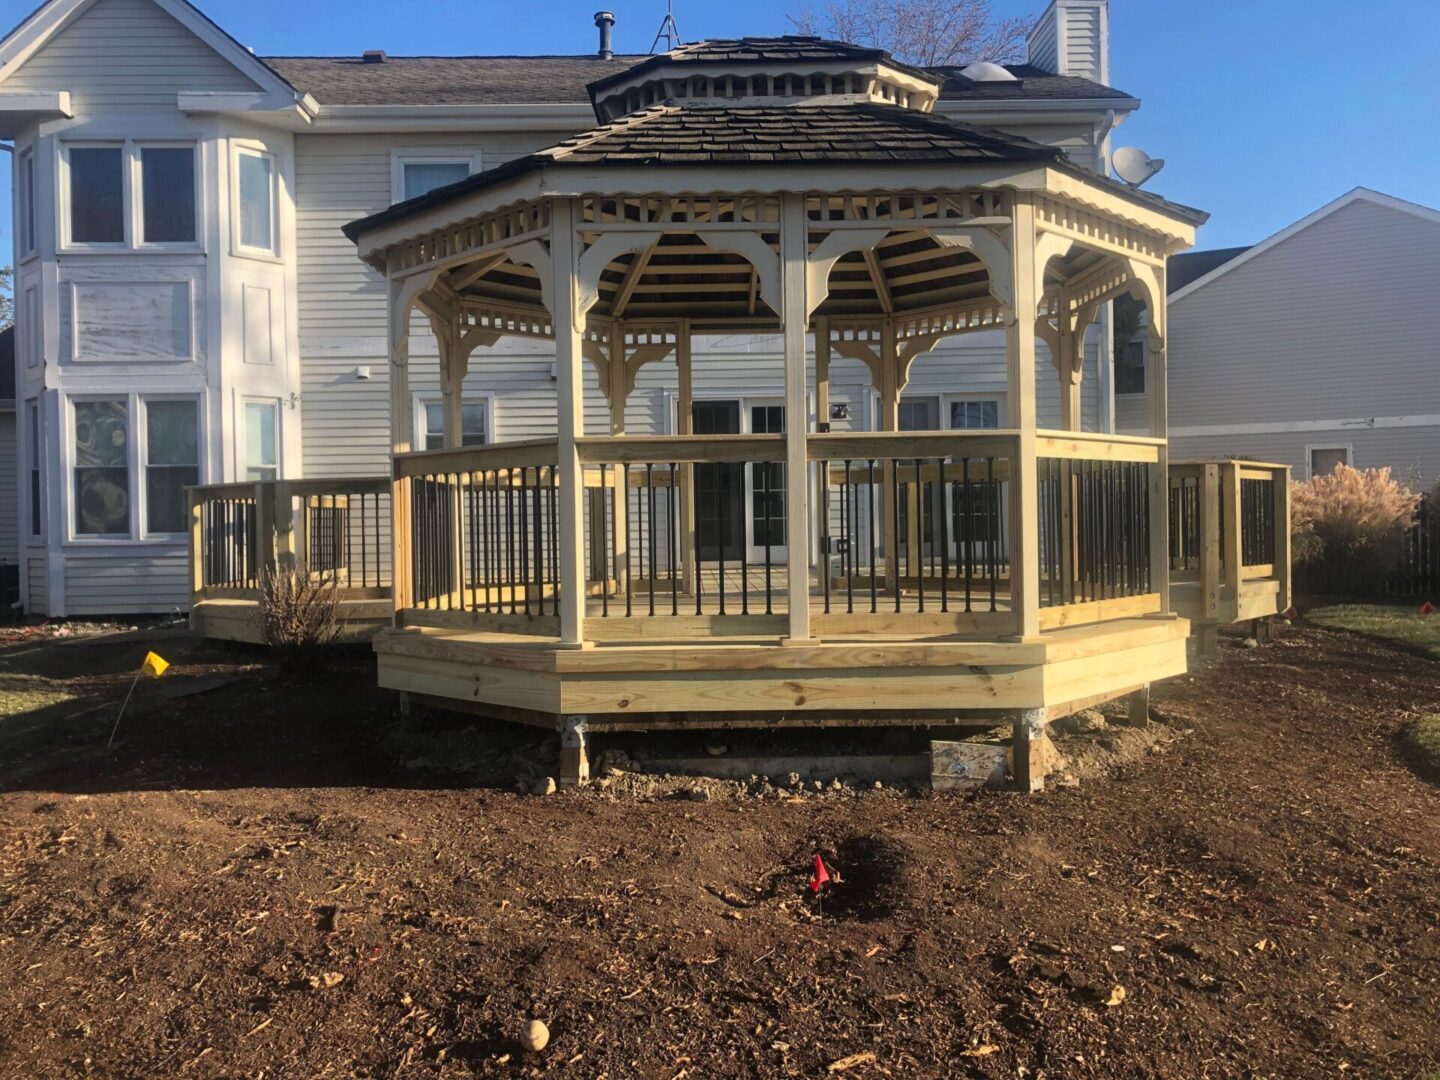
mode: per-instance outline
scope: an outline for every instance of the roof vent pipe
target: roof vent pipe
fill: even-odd
[[[612,38],[612,31],[615,21],[615,15],[608,11],[601,11],[594,14],[595,25],[599,28],[599,44],[598,55],[601,59],[608,60],[613,59]]]
[[[385,50],[367,50],[362,55],[362,62],[366,64],[377,64],[386,62],[387,56]]]

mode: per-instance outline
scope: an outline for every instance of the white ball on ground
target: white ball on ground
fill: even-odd
[[[531,1020],[525,1025],[520,1040],[522,1047],[529,1052],[540,1052],[548,1045],[550,1035],[547,1025],[541,1020]]]

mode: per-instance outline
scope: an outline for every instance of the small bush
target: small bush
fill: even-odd
[[[1358,470],[1342,464],[1330,475],[1295,485],[1292,491],[1293,556],[1298,584],[1309,593],[1344,595],[1377,595],[1396,565],[1404,534],[1413,520],[1418,496],[1391,478],[1389,468]]]
[[[333,641],[339,633],[339,592],[334,578],[314,578],[303,564],[268,571],[261,580],[261,613],[263,639],[274,651],[282,666],[290,670],[312,666],[317,662],[319,650]]]

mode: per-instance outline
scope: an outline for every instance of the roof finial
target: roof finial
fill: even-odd
[[[653,43],[650,53],[655,54],[661,40],[665,39],[666,44],[665,52],[674,51],[682,42],[673,13],[673,0],[667,0],[667,12]]]

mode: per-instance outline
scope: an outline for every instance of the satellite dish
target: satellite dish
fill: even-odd
[[[1163,159],[1153,159],[1144,151],[1136,147],[1120,147],[1112,153],[1112,166],[1115,173],[1123,182],[1138,188],[1163,169],[1165,163]]]

